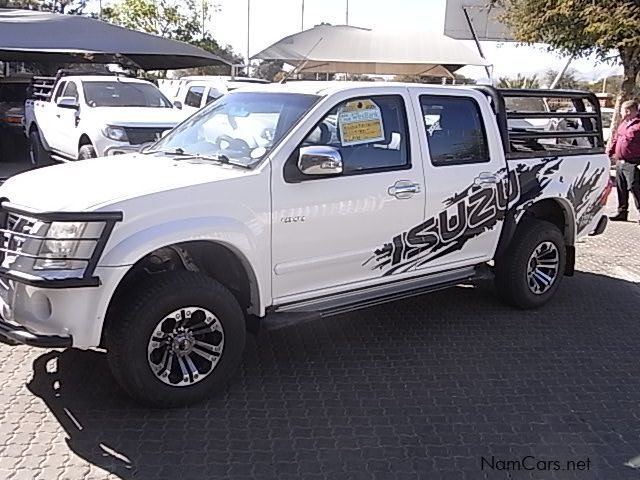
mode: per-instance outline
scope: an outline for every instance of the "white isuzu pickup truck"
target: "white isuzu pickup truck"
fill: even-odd
[[[154,406],[178,406],[201,400],[229,380],[241,361],[248,325],[282,326],[481,279],[494,278],[499,293],[514,306],[525,309],[540,307],[554,296],[564,276],[573,274],[576,243],[582,236],[601,233],[606,227],[605,204],[610,190],[609,161],[604,153],[598,102],[593,94],[573,91],[498,90],[488,87],[442,87],[411,84],[297,82],[250,87],[224,96],[191,117],[143,153],[52,166],[14,176],[0,187],[1,258],[0,267],[0,335],[6,343],[44,347],[105,348],[114,377],[137,401]],[[570,113],[506,111],[505,97],[551,97],[574,106]],[[509,119],[542,117],[576,119],[583,128],[566,132],[508,128]],[[588,138],[589,147],[546,141],[551,138]]]
[[[25,132],[29,139],[31,160],[34,165],[46,164],[49,157],[62,161],[77,160],[136,152],[145,144],[155,142],[166,131],[180,123],[185,117],[151,82],[117,75],[80,75],[63,71],[57,78],[35,77],[33,92],[35,98],[27,100],[25,107]]]

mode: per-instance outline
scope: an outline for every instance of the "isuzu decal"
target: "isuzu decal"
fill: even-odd
[[[556,157],[537,160],[535,164],[521,162],[508,172],[505,167],[494,174],[499,178],[497,184],[479,184],[475,182],[462,191],[443,201],[444,208],[439,213],[413,228],[398,235],[378,249],[362,264],[374,270],[382,270],[384,276],[415,270],[437,259],[462,249],[468,241],[494,228],[503,221],[507,210],[523,211],[540,197],[553,179],[559,174],[563,160]],[[570,188],[567,196],[578,212],[585,205],[589,206],[580,218],[584,230],[601,208],[595,209],[598,204],[598,199],[593,200],[592,195],[600,181],[603,168],[590,173],[589,163],[583,173]]]

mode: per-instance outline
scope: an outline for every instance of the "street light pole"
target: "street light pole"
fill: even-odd
[[[346,0],[346,25],[349,25],[349,0]]]
[[[305,30],[304,29],[304,14],[305,4],[305,0],[302,0],[301,7],[301,31]]]
[[[250,58],[249,54],[250,48],[250,8],[251,0],[247,0],[247,76],[249,77],[251,76],[250,65]]]

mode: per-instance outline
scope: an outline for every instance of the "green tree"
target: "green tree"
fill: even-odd
[[[591,85],[591,90],[596,93],[601,93],[616,94],[620,90],[622,83],[623,79],[623,75],[613,75],[599,80]]]
[[[82,14],[87,4],[87,0],[0,0],[0,8],[11,8],[37,10],[68,14]]]
[[[505,88],[528,89],[535,89],[540,88],[540,82],[537,75],[526,76],[519,73],[515,78],[509,77],[500,77],[496,85],[499,88]]]
[[[202,11],[198,9],[195,0],[122,0],[121,2],[108,5],[103,8],[103,18],[112,23],[128,28],[173,39],[189,42],[193,41],[201,31],[201,15]]]
[[[281,72],[283,72],[283,62],[275,60],[263,60],[254,70],[254,76],[258,78],[264,79],[269,81],[273,81],[277,78],[282,78]]]
[[[640,6],[637,0],[492,0],[506,9],[501,19],[511,28],[516,39],[525,43],[547,43],[550,49],[578,57],[583,57],[594,54],[603,61],[619,60],[623,67],[624,73],[617,100],[616,108],[623,101],[633,97],[637,94],[638,79],[640,71]],[[615,118],[614,123],[619,119]]]
[[[434,76],[406,75],[396,75],[393,79],[393,81],[401,82],[414,83],[437,84],[443,84],[443,78]],[[474,84],[477,82],[473,79],[457,73],[454,73],[455,84],[459,85],[470,84]],[[452,79],[446,77],[445,81],[449,84],[453,83]]]

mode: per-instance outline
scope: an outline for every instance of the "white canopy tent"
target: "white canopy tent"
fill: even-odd
[[[335,26],[323,24],[284,38],[253,56],[252,59],[271,60],[279,60],[296,67],[298,72],[366,74],[391,75],[395,74],[414,75],[426,75],[440,77],[453,77],[453,72],[467,65],[480,66],[489,66],[488,62],[462,42],[435,32],[385,32],[343,25]]]

